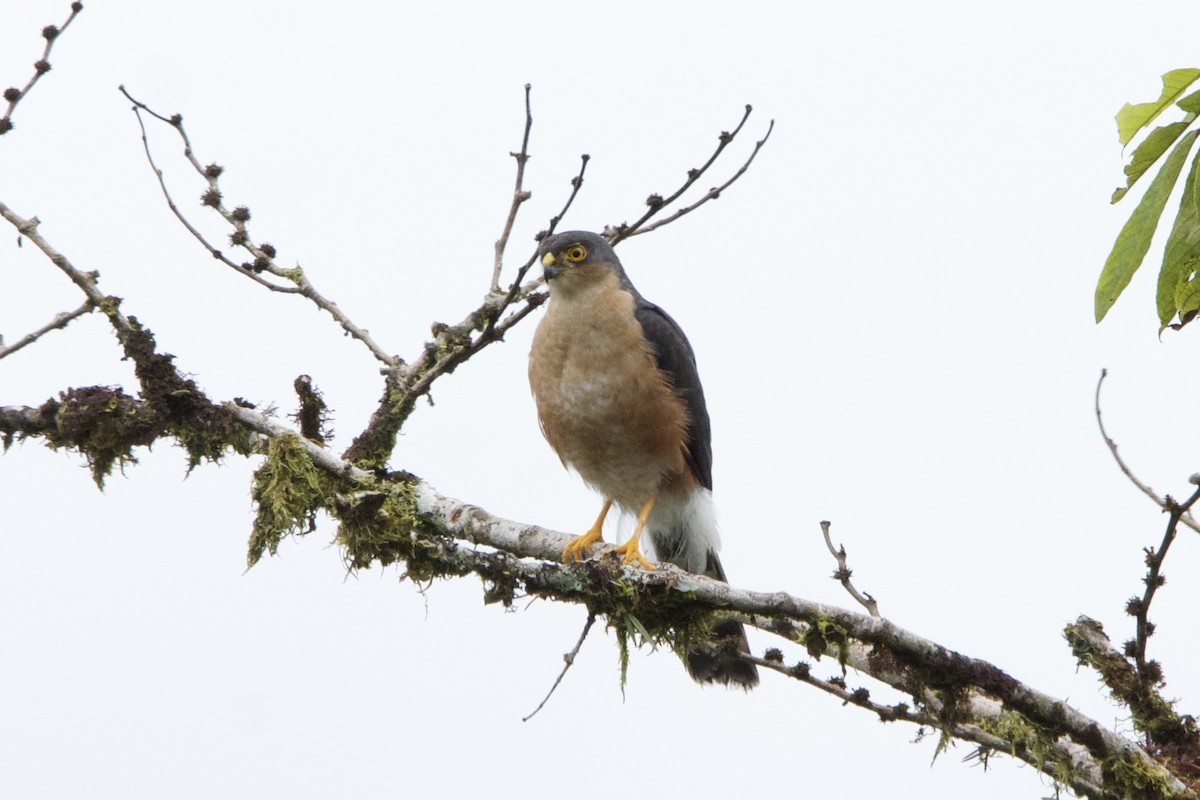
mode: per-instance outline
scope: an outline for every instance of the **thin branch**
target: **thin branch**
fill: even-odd
[[[578,193],[584,182],[584,175],[591,155],[582,154],[579,172],[571,181],[572,190],[560,212],[551,218],[548,228],[538,236],[539,241],[544,238],[554,233],[557,227],[572,205]]]
[[[218,180],[224,169],[215,163],[204,167],[196,157],[181,116],[177,114],[169,118],[155,111],[134,97],[122,85],[119,90],[132,103],[142,129],[147,156],[173,212],[209,253],[241,274],[274,291],[299,294],[332,316],[345,332],[368,348],[374,357],[388,367],[396,367],[398,359],[378,345],[366,330],[357,325],[333,302],[324,297],[314,286],[300,267],[284,268],[275,262],[276,248],[268,243],[256,244],[251,237],[246,224],[250,218],[250,210],[243,206],[230,210],[224,205]],[[141,110],[174,128],[183,141],[185,158],[208,185],[208,189],[202,196],[202,203],[216,211],[235,229],[229,239],[234,246],[242,247],[253,256],[253,262],[239,265],[228,259],[214,247],[185,219],[167,192],[162,173],[153,163],[140,114]],[[294,287],[280,287],[260,278],[263,271],[293,283]]]
[[[901,720],[917,724],[938,726],[942,723],[935,715],[913,709],[907,704],[884,705],[871,700],[869,692],[864,689],[849,690],[842,678],[828,680],[815,677],[810,663],[801,661],[789,666],[784,663],[782,652],[776,649],[769,649],[764,657],[743,653],[743,658],[761,667],[814,687],[841,700],[845,704],[858,706],[873,711],[884,722]]]
[[[886,705],[871,700],[869,692],[863,688],[850,690],[842,679],[826,680],[815,677],[808,662],[799,662],[791,666],[785,664],[779,650],[770,650],[765,658],[750,655],[744,657],[761,667],[809,685],[842,701],[843,705],[855,705],[875,713],[882,722],[900,721],[941,730],[949,728],[948,733],[955,739],[976,744],[984,749],[1014,756],[1030,764],[1045,763],[1049,753],[1032,753],[1026,742],[1009,739],[990,733],[976,724],[949,721],[939,713],[946,709],[935,701],[930,702],[928,709],[916,709],[905,703]],[[1100,782],[1081,775],[1071,782],[1073,790],[1082,795],[1089,793],[1101,796]],[[1075,761],[1071,747],[1065,742],[1056,747],[1059,762],[1071,763]],[[1058,763],[1050,763],[1043,771],[1052,775]]]
[[[720,186],[711,188],[706,194],[693,204],[680,209],[671,215],[639,229],[626,233],[624,238],[647,233],[671,223],[693,211],[709,201],[717,198],[746,172],[761,149],[767,141],[773,129],[774,120],[771,120],[767,131],[763,138],[757,141],[750,155],[737,172]]]
[[[543,708],[558,687],[575,660],[595,621],[596,617],[595,612],[590,612],[584,627],[578,640],[572,650],[563,655],[564,665],[546,696],[530,714],[523,718],[521,722],[527,722]]]
[[[163,118],[149,109],[140,108],[135,102],[134,110],[141,132],[141,137],[148,162],[158,181],[162,192],[170,210],[177,219],[185,228],[212,256],[237,272],[271,291],[283,293],[297,294],[301,291],[295,285],[283,286],[272,283],[254,272],[252,268],[236,263],[230,259],[219,249],[210,244],[201,232],[186,218],[173,199],[165,182],[164,174],[154,161],[141,111],[145,110],[157,118]],[[120,87],[124,94],[124,87]]]
[[[443,375],[453,372],[455,368],[490,344],[503,339],[505,333],[549,298],[544,291],[525,296],[525,305],[511,313],[499,323],[485,328],[478,336],[471,338],[470,333],[478,312],[474,312],[458,326],[446,326],[438,331],[436,338],[456,343],[446,348],[425,348],[426,355],[441,353],[441,355],[430,359],[427,368],[420,369],[426,364],[425,360],[420,361],[408,372],[415,377],[401,392],[402,402],[409,404],[428,394],[434,382]]]
[[[1165,511],[1170,511],[1167,498],[1161,497],[1150,487],[1139,480],[1134,474],[1119,454],[1117,445],[1113,439],[1108,436],[1102,419],[1100,399],[1101,389],[1107,374],[1107,370],[1103,368],[1095,390],[1094,411],[1102,436],[1111,453],[1121,470],[1132,483]],[[1185,513],[1179,522],[1200,533],[1200,523],[1196,522],[1190,513]]]
[[[504,298],[499,307],[500,314],[519,299],[529,296],[545,282],[541,276],[523,284],[524,278],[536,261],[536,249],[519,269]],[[581,157],[581,165],[578,173],[571,181],[572,189],[563,207],[558,214],[551,218],[547,229],[539,232],[536,238],[539,241],[554,233],[558,225],[573,203],[584,181],[584,176],[590,156],[584,153]],[[499,313],[488,315],[488,322],[483,333],[488,334],[499,318]]]
[[[838,580],[855,601],[864,607],[872,617],[880,617],[876,600],[868,593],[860,593],[851,582],[852,570],[848,567],[847,556],[844,546],[833,547],[830,534],[831,522],[823,520],[819,523],[828,549],[837,561],[838,568],[833,575],[833,579]]]
[[[492,292],[500,292],[499,282],[503,264],[503,258],[513,226],[521,205],[531,197],[531,193],[523,188],[523,181],[525,166],[529,158],[528,145],[533,121],[530,101],[531,85],[527,83],[525,87],[525,106],[526,118],[521,148],[519,152],[509,153],[516,160],[517,166],[513,198],[501,236],[495,243],[493,272],[490,286]]]
[[[1154,626],[1149,620],[1149,610],[1157,591],[1165,582],[1162,567],[1169,549],[1176,537],[1178,524],[1186,513],[1200,500],[1200,485],[1183,504],[1178,504],[1168,496],[1169,521],[1161,543],[1157,549],[1146,548],[1147,575],[1143,580],[1145,587],[1143,596],[1130,601],[1126,609],[1136,618],[1136,636],[1133,656],[1140,679],[1155,685],[1161,681],[1160,669],[1156,664],[1148,670],[1146,655],[1147,640],[1153,634]],[[1193,475],[1190,481],[1195,485],[1200,484],[1200,476]]]
[[[72,321],[80,316],[89,313],[95,309],[95,303],[90,298],[72,312],[60,312],[48,323],[9,346],[4,346],[0,338],[0,360],[31,344],[44,335],[54,330],[63,329]]]
[[[732,132],[720,132],[718,145],[707,161],[698,168],[689,169],[685,180],[677,190],[665,199],[661,195],[653,194],[647,198],[646,203],[649,208],[639,219],[632,224],[623,223],[617,226],[606,226],[605,235],[611,244],[615,245],[624,239],[637,233],[647,221],[668,207],[701,178],[715,162],[724,150],[738,135],[752,112],[752,105],[746,104],[743,116],[736,127]]]
[[[118,309],[116,299],[107,297],[99,290],[96,280],[99,275],[95,272],[84,272],[76,268],[65,256],[50,245],[38,231],[40,221],[36,216],[26,219],[19,216],[6,205],[0,201],[0,216],[9,222],[24,237],[30,240],[42,251],[44,255],[70,278],[94,306],[103,309],[120,331],[130,332],[134,330],[130,322]]]
[[[3,115],[0,115],[0,136],[15,128],[11,118],[17,106],[45,74],[51,70],[49,58],[54,45],[58,38],[69,26],[83,8],[82,2],[73,2],[70,7],[71,11],[65,22],[60,26],[49,25],[43,28],[41,33],[46,42],[41,58],[34,65],[34,74],[23,88],[10,87],[3,92],[3,99],[7,101],[7,107]]]

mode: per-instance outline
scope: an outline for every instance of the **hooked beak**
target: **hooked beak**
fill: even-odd
[[[559,269],[556,265],[555,257],[553,253],[546,253],[541,260],[543,267],[544,278],[549,281],[555,278],[559,273]]]

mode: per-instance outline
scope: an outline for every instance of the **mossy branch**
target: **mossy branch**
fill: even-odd
[[[1062,701],[1026,685],[990,663],[948,649],[888,621],[781,593],[752,592],[663,565],[651,573],[626,567],[610,552],[583,563],[562,564],[559,559],[570,535],[501,518],[473,505],[444,496],[419,478],[406,474],[380,477],[354,467],[311,442],[293,438],[318,467],[342,484],[329,498],[326,510],[339,519],[338,538],[352,567],[404,562],[409,575],[424,581],[474,574],[484,580],[486,600],[511,605],[518,597],[531,596],[581,604],[607,619],[626,639],[678,647],[691,631],[719,616],[734,615],[757,628],[805,646],[812,658],[831,657],[843,668],[863,673],[909,696],[922,719],[936,719],[949,736],[975,742],[990,752],[1002,749],[1078,792],[1092,796],[1142,798],[1195,797],[1189,788],[1139,746],[1110,731]],[[250,409],[234,408],[240,422],[269,437],[287,435],[279,424]],[[900,713],[890,719],[913,719]]]

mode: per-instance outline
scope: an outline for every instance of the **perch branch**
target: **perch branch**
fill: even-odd
[[[836,654],[840,662],[913,696],[918,702],[929,705],[948,724],[974,724],[1001,737],[1008,720],[1020,718],[1027,732],[1020,747],[1009,740],[1009,752],[1044,770],[1032,742],[1034,738],[1060,755],[1070,753],[1073,770],[1072,785],[1081,787],[1102,779],[1100,764],[1120,760],[1154,775],[1172,789],[1165,796],[1190,796],[1184,786],[1138,747],[1063,702],[1022,683],[986,661],[960,654],[884,620],[781,593],[752,592],[664,565],[651,572],[622,567],[610,550],[585,563],[564,565],[559,560],[569,535],[496,517],[475,506],[442,495],[421,480],[407,476],[420,523],[408,536],[417,538],[427,528],[433,538],[420,540],[422,557],[435,560],[452,573],[474,572],[488,580],[503,580],[522,587],[527,594],[571,602],[596,603],[604,591],[636,592],[639,598],[678,598],[683,594],[700,607],[742,615],[751,625],[794,642],[811,640],[814,630],[831,643],[828,653]],[[299,441],[304,450],[324,471],[349,478],[368,478],[369,474],[335,457],[313,443]],[[243,423],[267,435],[279,435],[281,427],[251,409],[231,409]]]

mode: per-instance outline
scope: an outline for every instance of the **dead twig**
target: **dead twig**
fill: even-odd
[[[572,650],[563,655],[564,666],[545,697],[531,713],[521,720],[526,723],[542,709],[556,690],[574,662],[596,619],[595,613],[589,613],[587,620],[579,638]]]
[[[17,106],[28,94],[43,76],[51,70],[49,59],[53,47],[59,36],[63,33],[82,10],[83,6],[81,2],[73,2],[70,7],[71,11],[67,19],[61,26],[49,25],[42,29],[41,34],[46,41],[42,55],[34,64],[34,73],[23,88],[12,87],[5,89],[2,95],[7,104],[4,114],[0,116],[0,136],[14,129],[12,116]]]
[[[315,287],[300,267],[284,268],[275,263],[276,248],[268,243],[255,244],[246,226],[252,216],[248,207],[240,206],[230,210],[224,204],[218,180],[225,169],[217,164],[202,165],[195,155],[180,114],[166,117],[135,98],[122,85],[119,90],[132,103],[141,128],[147,157],[172,211],[190,233],[216,258],[242,275],[273,291],[301,295],[332,316],[345,332],[365,345],[374,357],[388,367],[395,367],[399,360],[375,342],[367,330],[357,325],[333,302],[324,297]],[[202,194],[201,202],[216,211],[235,231],[228,237],[232,245],[246,250],[253,258],[252,262],[237,264],[208,242],[180,211],[167,190],[162,172],[153,161],[141,115],[142,111],[174,128],[183,141],[185,158],[206,182],[209,188]],[[263,279],[263,272],[289,281],[293,286],[282,286]]]
[[[516,160],[517,166],[513,198],[505,224],[499,239],[495,242],[493,272],[491,283],[491,292],[500,292],[499,282],[503,264],[503,257],[514,224],[521,205],[531,197],[531,193],[523,188],[523,182],[525,166],[529,158],[528,145],[533,121],[530,102],[531,84],[524,85],[525,95],[525,110],[526,118],[521,148],[519,152],[509,153]]]
[[[83,304],[73,311],[59,313],[48,323],[37,330],[23,337],[12,345],[4,346],[2,338],[0,338],[0,360],[31,344],[44,335],[56,329],[64,329],[72,321],[80,316],[89,313],[95,309],[95,303],[89,298]]]
[[[830,537],[831,522],[823,520],[819,523],[828,549],[837,561],[838,567],[831,578],[838,580],[855,601],[864,607],[872,617],[880,617],[877,602],[869,593],[860,593],[851,581],[852,572],[847,563],[847,554],[844,546],[840,545],[835,549]]]
[[[644,225],[652,218],[670,206],[704,175],[720,156],[727,146],[733,142],[744,126],[753,110],[751,105],[747,104],[742,118],[732,132],[724,131],[720,133],[718,145],[708,159],[698,168],[689,169],[685,180],[679,188],[665,199],[657,193],[650,195],[645,202],[649,209],[637,220],[631,224],[625,223],[615,226],[606,226],[604,234],[609,241],[614,246],[621,241],[642,231]],[[749,159],[731,179],[721,186],[711,189],[707,195],[692,206],[680,211],[653,227],[657,228],[693,210],[709,200],[714,199],[726,188],[739,178],[746,170],[768,138],[773,127],[773,120],[765,137],[757,143]]]
[[[1142,482],[1136,477],[1118,452],[1118,447],[1114,440],[1108,435],[1103,422],[1101,411],[1100,398],[1102,386],[1107,375],[1107,370],[1103,368],[1095,392],[1094,411],[1103,439],[1122,472],[1135,486],[1165,511],[1171,511],[1168,505],[1167,498],[1161,497],[1150,487]],[[1179,521],[1195,531],[1200,532],[1200,523],[1196,522],[1189,511],[1183,515]]]
[[[1169,513],[1169,521],[1160,544],[1157,548],[1144,548],[1147,574],[1143,579],[1145,588],[1141,598],[1131,598],[1126,607],[1127,612],[1136,619],[1136,635],[1131,652],[1139,677],[1155,686],[1162,681],[1161,668],[1154,662],[1146,660],[1147,639],[1154,633],[1154,625],[1148,620],[1149,610],[1158,589],[1164,585],[1166,580],[1162,567],[1170,547],[1176,538],[1178,525],[1184,516],[1200,498],[1200,475],[1193,475],[1189,481],[1197,487],[1186,501],[1180,505],[1168,496],[1166,500]]]
[[[729,179],[719,186],[711,188],[707,193],[696,202],[684,207],[667,217],[626,234],[625,238],[650,232],[673,222],[683,216],[690,213],[711,200],[715,200],[747,171],[755,158],[768,139],[773,129],[774,120],[771,120],[767,131],[763,138],[757,141],[750,155],[738,170]]]

